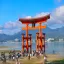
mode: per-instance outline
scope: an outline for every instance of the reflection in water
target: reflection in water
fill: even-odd
[[[49,42],[51,43],[46,43],[46,53],[51,54],[55,53],[59,54],[64,55],[64,42]],[[21,42],[12,42],[14,43],[10,42],[6,42],[2,43],[0,41],[0,46],[7,46],[12,47],[8,49],[15,50],[21,50]],[[35,51],[36,47],[36,43],[33,43],[32,46],[32,47]]]

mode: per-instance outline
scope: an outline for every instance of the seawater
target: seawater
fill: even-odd
[[[45,44],[46,48],[46,50],[45,50],[47,54],[53,54],[53,52],[54,50],[54,53],[64,55],[64,42],[46,42],[46,46]],[[21,48],[21,42],[0,42],[0,46],[8,46],[9,48],[7,49],[12,50],[21,50],[22,46]],[[32,44],[32,49],[35,50],[36,50],[36,43],[34,41]]]

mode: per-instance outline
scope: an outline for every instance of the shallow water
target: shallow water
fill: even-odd
[[[63,56],[64,54],[64,42],[48,42],[50,43],[46,43],[46,51],[45,49],[46,53],[51,54],[55,53],[60,54]],[[0,42],[0,46],[8,46],[11,47],[7,49],[11,50],[21,50],[21,42],[2,42],[4,43]],[[35,51],[36,47],[36,43],[33,43],[32,46],[32,47]]]
[[[48,54],[52,53],[52,54],[55,53],[59,54],[64,55],[64,42],[49,42],[51,43],[46,43],[46,53],[50,53]],[[54,51],[55,52],[53,52],[53,51]]]

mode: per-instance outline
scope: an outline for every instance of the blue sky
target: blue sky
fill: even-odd
[[[30,16],[33,17],[38,16],[42,16],[48,13],[51,13],[51,17],[49,21],[47,22],[47,26],[50,27],[55,28],[59,28],[64,26],[64,17],[63,19],[64,15],[64,0],[0,0],[0,33],[4,33],[8,34],[11,33],[9,32],[13,33],[17,32],[16,33],[20,31],[22,26],[24,26],[18,22],[16,22],[20,19],[19,18]],[[11,28],[12,29],[14,30],[11,32]]]
[[[55,9],[55,8],[61,6],[59,5],[63,5],[63,1],[64,2],[63,0],[60,4],[58,1],[52,0],[0,0],[0,25],[2,25],[7,22],[10,21],[15,21],[19,19],[19,17],[24,17],[30,15],[30,16],[34,16],[39,13],[44,12],[50,12]],[[56,4],[56,2],[57,2],[57,3]]]

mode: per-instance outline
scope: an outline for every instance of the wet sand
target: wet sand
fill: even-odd
[[[34,56],[33,58],[32,56],[30,60],[28,60],[28,57],[25,57],[21,59],[19,59],[19,62],[22,64],[42,64],[43,62],[43,56],[41,56],[38,58]],[[55,54],[47,54],[47,59],[49,62],[57,60],[61,60],[64,59],[64,57],[59,56],[61,55]],[[10,61],[8,59],[6,64],[15,64],[17,62],[15,61]],[[2,61],[0,61],[0,64],[2,64]]]
[[[35,57],[31,57],[30,61],[26,58],[22,59],[21,61],[25,64],[39,64],[43,63],[43,56],[39,56],[41,57],[39,59]],[[52,61],[64,59],[64,57],[62,57],[57,54],[47,54],[47,59],[50,63]]]

